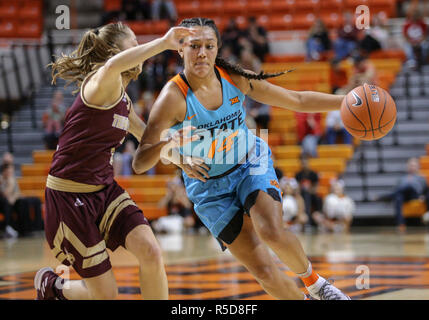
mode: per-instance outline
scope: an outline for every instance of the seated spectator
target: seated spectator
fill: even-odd
[[[229,62],[233,64],[237,64],[238,62],[238,58],[235,56],[231,45],[223,45],[220,50],[220,54],[222,58]]]
[[[362,55],[358,53],[352,55],[353,65],[352,73],[346,86],[342,88],[341,92],[346,94],[353,89],[364,84],[364,83],[371,84],[377,84],[377,75],[375,67],[371,61],[367,57]]]
[[[301,167],[300,171],[296,173],[295,178],[299,185],[300,190],[303,198],[304,199],[305,209],[308,219],[309,224],[315,225],[312,217],[315,212],[322,212],[322,199],[318,196],[317,191],[319,179],[318,174],[314,171],[309,168],[308,155],[302,154],[300,158],[301,162]]]
[[[3,216],[3,218],[0,222],[0,230],[6,238],[17,238],[18,236],[18,232],[11,226],[12,208],[7,199],[3,194],[4,193],[0,192],[0,212]],[[1,183],[1,179],[0,177],[0,181]]]
[[[249,40],[252,45],[253,53],[262,63],[265,59],[265,55],[269,53],[269,47],[268,42],[267,31],[262,26],[258,25],[257,21],[255,17],[252,16],[248,18],[248,24],[246,30],[243,32],[243,36]]]
[[[323,213],[317,212],[313,214],[313,220],[317,223],[319,231],[338,232],[348,232],[352,223],[355,206],[354,201],[344,193],[344,181],[335,179],[331,183],[331,192],[324,198],[323,205]]]
[[[331,61],[330,78],[330,84],[332,89],[332,93],[336,93],[339,88],[345,87],[348,83],[347,73],[345,69],[341,67],[340,63],[341,61],[337,59],[332,59]]]
[[[120,15],[121,20],[135,21],[136,20],[151,20],[151,4],[149,0],[122,0],[121,14]]]
[[[334,43],[334,48],[335,58],[338,60],[342,60],[349,56],[357,47],[358,41],[358,35],[359,31],[356,27],[353,15],[349,12],[344,13],[344,21],[343,25],[337,32],[338,34],[337,39]]]
[[[429,51],[429,44],[427,39],[428,33],[428,28],[419,10],[415,10],[411,11],[411,13],[407,19],[403,27],[403,34],[406,40],[405,47],[405,51],[407,58],[407,63],[409,67],[414,69],[418,69],[427,62]]]
[[[132,136],[127,136],[123,144],[118,148],[117,148],[114,156],[113,161],[114,176],[130,176],[134,174],[132,167],[132,160],[138,144],[138,140],[137,140]]]
[[[375,201],[394,201],[395,215],[399,232],[406,232],[406,222],[403,216],[402,207],[405,202],[415,199],[420,199],[426,202],[426,205],[429,211],[429,189],[426,183],[426,178],[419,174],[419,160],[416,158],[410,158],[407,163],[407,173],[399,179],[393,191],[387,194],[375,197],[374,198]]]
[[[41,203],[40,199],[33,197],[22,197],[19,186],[15,176],[13,164],[3,164],[1,167],[0,192],[7,201],[12,209],[12,217],[11,221],[12,227],[18,231],[19,235],[27,235],[33,231],[43,230],[43,224],[41,212]]]
[[[283,193],[282,201],[283,215],[283,220],[286,228],[293,232],[299,232],[303,231],[304,227],[308,220],[307,215],[305,211],[305,204],[303,199],[300,193],[299,186],[297,182],[294,178],[289,178],[283,177],[280,181],[280,186]]]
[[[382,18],[380,13],[379,13],[372,16],[371,27],[365,31],[369,35],[378,42],[380,46],[380,49],[384,49],[388,47],[389,35],[388,31],[385,25],[383,18]]]
[[[5,152],[2,157],[2,163],[0,164],[9,164],[14,165],[14,158],[12,154],[13,153],[7,152]]]
[[[63,93],[59,89],[54,93],[53,97],[50,108],[49,108],[44,112],[42,120],[44,129],[44,138],[47,149],[51,150],[55,150],[58,142],[58,139],[61,133],[63,127],[64,113],[65,109]]]
[[[174,1],[170,0],[153,0],[152,3],[152,19],[155,20],[160,20],[167,19],[173,22],[177,21],[178,17],[175,4],[174,5]]]
[[[195,217],[193,214],[193,205],[187,197],[186,191],[180,171],[178,171],[177,175],[167,183],[167,194],[158,202],[158,208],[167,208],[167,216],[160,218],[153,222],[153,227],[156,232],[173,233],[177,233],[188,230],[195,225]]]
[[[348,144],[352,144],[353,140],[352,137],[344,127],[341,117],[340,110],[335,110],[327,113],[327,116],[325,121],[326,127],[326,140],[327,144],[336,144],[339,138],[340,139],[339,143]]]
[[[320,113],[302,113],[296,112],[295,114],[297,121],[297,135],[299,144],[301,144],[304,153],[308,156],[317,157],[317,146],[320,140],[322,134],[321,123],[321,117]]]
[[[271,107],[268,105],[260,103],[246,96],[245,101],[245,106],[247,114],[248,115],[252,118],[256,126],[255,130],[256,129],[259,130],[264,129],[268,129],[270,120]]]
[[[238,26],[235,19],[231,18],[228,22],[225,28],[222,33],[222,42],[223,46],[228,46],[232,49],[232,54],[237,57],[240,57],[241,50],[241,46],[239,44],[239,39],[242,35],[242,33]]]
[[[316,19],[313,25],[310,30],[306,43],[306,57],[307,61],[318,61],[322,59],[324,54],[331,49],[331,41],[329,37],[328,31],[325,25],[321,19]]]

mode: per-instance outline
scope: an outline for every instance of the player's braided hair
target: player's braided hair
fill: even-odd
[[[121,52],[120,44],[126,37],[130,36],[130,28],[126,25],[118,22],[116,23],[111,23],[99,28],[88,30],[83,36],[76,50],[68,55],[62,54],[56,58],[55,62],[48,64],[52,69],[52,83],[55,84],[57,78],[61,78],[67,81],[66,86],[72,83],[76,83],[79,89],[85,78],[88,74],[104,65],[108,59]],[[122,73],[122,75],[135,80],[139,73],[139,68],[135,67]],[[73,92],[77,92],[78,89]]]
[[[288,72],[291,70],[274,73],[265,73],[262,69],[258,74],[246,71],[238,64],[233,64],[227,61],[218,55],[215,60],[215,64],[229,72],[240,75],[248,79],[262,80],[265,79],[279,76]],[[199,26],[201,27],[206,26],[212,28],[216,35],[218,48],[221,48],[222,45],[220,33],[214,21],[208,18],[195,17],[185,19],[180,22],[179,26],[186,27],[190,27]]]

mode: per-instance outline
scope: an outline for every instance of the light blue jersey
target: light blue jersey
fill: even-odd
[[[203,158],[210,169],[208,173],[210,178],[205,182],[189,177],[183,171],[183,176],[187,194],[189,198],[194,204],[195,211],[201,220],[214,236],[223,243],[231,244],[239,233],[243,220],[243,213],[250,213],[250,209],[255,202],[259,191],[267,192],[275,201],[281,201],[281,193],[271,157],[271,151],[266,142],[248,129],[245,122],[244,95],[233,82],[227,73],[223,69],[216,67],[215,71],[222,85],[223,104],[216,110],[208,110],[197,99],[188,84],[184,75],[180,73],[172,79],[177,85],[185,96],[187,109],[184,121],[172,127],[174,131],[190,125],[196,127],[201,140],[190,143],[179,150],[183,155]]]
[[[172,79],[179,87],[185,96],[187,109],[184,122],[174,125],[172,129],[177,130],[187,126],[191,125],[197,128],[197,132],[192,132],[200,135],[201,140],[192,142],[180,149],[182,155],[198,157],[204,159],[206,164],[210,167],[208,174],[213,177],[223,174],[235,166],[240,163],[244,163],[247,155],[254,146],[257,138],[247,127],[245,122],[246,112],[243,104],[245,96],[235,85],[227,73],[218,67],[216,70],[222,86],[222,105],[215,110],[208,110],[203,105],[196,97],[187,83],[186,79],[181,73]]]

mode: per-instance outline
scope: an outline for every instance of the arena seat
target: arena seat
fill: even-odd
[[[56,151],[52,150],[35,150],[32,152],[33,162],[36,163],[48,163],[50,164],[52,160],[54,152]]]
[[[122,2],[122,0],[104,0],[104,11],[108,12],[111,11],[117,11],[121,10]]]
[[[407,218],[414,217],[421,217],[427,210],[425,202],[419,199],[415,199],[404,203],[402,208],[403,212],[403,216]]]
[[[309,164],[310,168],[317,172],[322,172],[341,173],[345,170],[346,162],[344,159],[338,158],[313,158],[309,160]],[[300,168],[300,163],[299,159],[282,159],[275,161],[275,166],[280,168],[284,172],[291,172],[296,173]]]
[[[341,158],[347,160],[351,159],[353,155],[353,147],[350,145],[337,144],[339,145],[320,145],[317,147],[318,157],[321,158],[331,158],[333,154],[336,158]],[[298,144],[293,146],[275,146],[272,150],[277,160],[278,159],[299,158],[302,152],[302,148]]]
[[[157,174],[159,175],[141,175],[123,176],[119,176],[115,177],[115,179],[119,185],[125,189],[132,188],[152,188],[150,187],[159,188],[166,187],[168,181],[174,177],[173,175],[163,175]]]
[[[429,170],[429,154],[428,156],[424,156],[420,157],[419,161],[420,163],[420,169],[423,170]]]
[[[164,208],[158,208],[156,204],[151,204],[140,202],[136,202],[137,206],[143,211],[145,217],[149,220],[154,220],[159,218],[163,216],[167,216],[167,210]]]
[[[50,166],[50,164],[44,163],[39,163],[37,164],[22,164],[21,167],[21,172],[22,176],[47,176]]]

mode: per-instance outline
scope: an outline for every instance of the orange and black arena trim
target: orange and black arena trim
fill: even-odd
[[[326,278],[334,282],[336,286],[348,294],[353,299],[370,298],[377,295],[403,289],[429,289],[429,258],[407,257],[364,257],[331,262],[324,257],[311,257],[313,268]],[[230,256],[220,259],[170,265],[166,267],[170,290],[170,300],[203,300],[207,299],[238,300],[272,300],[270,296],[266,294],[248,271]],[[34,272],[26,272],[0,277],[0,299],[34,299],[36,295],[33,285]],[[115,267],[114,272],[117,279],[119,290],[119,299],[125,299],[129,300],[140,299],[139,278],[138,267]],[[359,289],[356,284],[359,274],[357,266],[367,266],[369,271],[369,288]],[[303,284],[291,271],[285,270],[288,275],[295,278],[300,288],[305,291]],[[79,279],[76,273],[71,271],[71,279]]]

